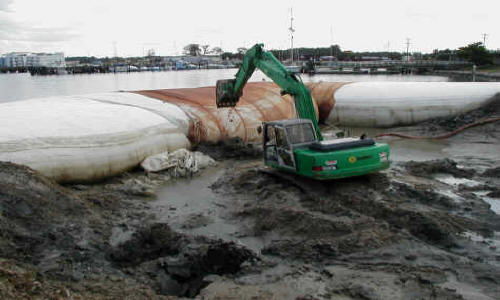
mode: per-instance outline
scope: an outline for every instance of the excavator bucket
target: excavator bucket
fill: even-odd
[[[218,80],[216,84],[216,102],[217,108],[226,107],[235,107],[241,95],[236,95],[234,92],[234,87],[235,79],[227,79],[225,80]]]

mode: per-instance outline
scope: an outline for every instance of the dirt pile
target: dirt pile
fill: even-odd
[[[430,177],[437,173],[443,173],[450,174],[456,177],[464,178],[468,178],[472,177],[475,173],[475,171],[471,169],[463,169],[457,167],[457,162],[450,159],[443,159],[439,160],[429,161],[420,162],[412,161],[405,163],[405,167],[409,173],[415,176],[426,177]]]
[[[412,237],[446,246],[453,246],[453,236],[467,230],[480,231],[484,233],[491,233],[480,222],[453,215],[445,211],[456,206],[454,201],[448,197],[429,190],[421,189],[403,183],[393,182],[384,174],[375,174],[363,177],[326,182],[317,182],[287,176],[265,170],[250,170],[231,178],[226,182],[219,182],[213,187],[231,186],[233,194],[253,194],[241,201],[237,216],[254,218],[254,225],[251,234],[262,235],[270,231],[277,231],[283,237],[289,237],[269,246],[263,252],[280,253],[277,249],[285,249],[285,257],[294,253],[297,257],[312,256],[316,259],[328,251],[326,258],[333,254],[338,255],[380,247],[404,238]],[[422,204],[436,209],[421,209]],[[324,249],[325,240],[331,249]],[[417,168],[411,163],[412,169],[419,170],[424,166]],[[435,163],[425,164],[430,169]],[[441,161],[445,165],[450,161]]]
[[[63,187],[27,167],[0,162],[0,299],[110,299],[168,299],[164,295],[194,296],[217,276],[238,273],[241,263],[254,259],[256,254],[236,244],[203,237],[194,237],[172,231],[167,224],[157,223],[148,224],[147,202],[150,194],[136,193],[136,185],[148,182],[142,173],[126,175],[93,185],[75,185]],[[110,244],[115,229],[124,226],[135,232],[131,238],[115,245]],[[162,175],[151,175],[158,180]],[[126,184],[132,180],[137,184]]]
[[[487,117],[500,117],[500,94],[498,94],[492,98],[488,104],[482,107],[467,113],[458,115],[459,116],[448,118],[437,118],[426,123],[430,125],[435,125],[441,127],[450,131],[465,125],[478,121],[479,119],[483,119]]]
[[[489,177],[500,178],[500,167],[495,167],[497,168],[491,168],[486,170],[483,174],[484,176]]]
[[[173,232],[168,225],[163,223],[156,223],[140,229],[134,233],[131,239],[109,251],[111,259],[129,272],[137,274],[142,274],[146,277],[152,276],[151,280],[156,280],[156,289],[160,294],[193,297],[197,295],[201,289],[210,283],[210,276],[217,275],[235,274],[239,271],[242,263],[256,258],[254,253],[231,242],[225,242],[218,240],[214,240],[203,237],[192,237]]]
[[[320,182],[281,173],[257,164],[247,164],[243,169],[228,170],[226,175],[213,184],[212,188],[223,195],[232,197],[236,201],[232,217],[239,220],[252,220],[245,235],[264,238],[268,241],[262,250],[262,254],[290,261],[324,265],[344,264],[352,275],[345,285],[325,275],[325,270],[320,267],[314,270],[325,284],[330,285],[332,293],[360,299],[378,299],[383,295],[376,285],[370,287],[363,282],[361,274],[367,270],[378,270],[400,282],[401,297],[388,297],[396,299],[433,296],[437,299],[463,299],[458,292],[444,287],[450,285],[448,272],[472,272],[472,278],[460,278],[461,284],[471,284],[489,295],[500,295],[500,289],[489,289],[498,281],[487,279],[500,275],[500,268],[483,262],[495,260],[495,248],[479,250],[463,236],[470,233],[485,237],[492,237],[500,224],[500,217],[489,210],[489,205],[468,191],[455,197],[440,191],[444,184],[433,179],[433,174],[442,173],[465,178],[477,176],[473,170],[458,168],[455,161],[446,159],[434,161],[402,163],[388,172],[341,180]],[[478,265],[474,270],[470,270],[470,263]],[[338,271],[333,266],[330,271],[334,273]],[[434,266],[426,270],[423,265]],[[458,197],[465,199],[457,201]]]
[[[500,93],[490,99],[488,104],[472,111],[451,117],[446,117],[436,118],[410,126],[394,128],[387,132],[377,134],[377,137],[383,137],[392,136],[400,138],[415,139],[444,139],[457,138],[462,143],[466,140],[469,142],[496,143],[500,138],[500,120]]]
[[[87,224],[93,217],[87,203],[66,189],[29,168],[9,163],[0,162],[0,223],[1,229],[0,250],[2,257],[15,259],[40,266],[43,271],[50,271],[67,276],[73,275],[66,263],[67,260],[85,261],[86,250],[94,247],[86,241],[93,241],[93,235],[85,231]]]
[[[93,194],[82,198],[83,192],[61,186],[26,167],[0,162],[0,254],[1,258],[0,275],[1,279],[0,294],[2,299],[73,299],[121,297],[132,295],[137,299],[148,299],[153,291],[129,278],[123,277],[112,277],[117,275],[117,270],[110,268],[104,257],[107,247],[106,224],[102,217],[102,211],[114,210],[117,206],[110,196],[106,202],[106,194]]]
[[[233,138],[224,140],[214,143],[215,142],[204,142],[196,145],[194,150],[202,152],[207,155],[217,160],[228,159],[238,159],[242,158],[246,159],[251,158],[259,158],[263,156],[262,148],[260,144],[251,144],[245,143],[240,137]]]

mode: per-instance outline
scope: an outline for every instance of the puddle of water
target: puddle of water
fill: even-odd
[[[490,205],[490,209],[496,213],[496,214],[500,215],[500,200],[498,199],[493,198],[485,196],[490,192],[488,191],[478,191],[473,193],[479,197]]]
[[[153,210],[159,221],[168,223],[174,230],[190,234],[201,235],[213,238],[218,238],[227,241],[232,241],[243,245],[257,252],[263,248],[265,240],[262,238],[242,236],[240,231],[242,223],[236,224],[224,218],[223,213],[227,204],[225,199],[220,195],[213,192],[209,187],[215,180],[223,174],[224,170],[220,165],[203,171],[202,174],[191,179],[176,180],[168,183],[157,191],[157,200],[151,204]]]
[[[446,140],[431,140],[421,139],[417,140],[403,139],[380,139],[380,142],[389,144],[391,151],[391,160],[396,162],[415,161],[423,161],[449,157],[443,150],[450,145]],[[384,128],[355,128],[351,127],[349,128],[341,128],[350,136],[356,137],[361,135],[364,133],[371,137],[373,137],[379,134],[393,131],[392,129]],[[327,135],[330,133],[327,129],[324,134]]]
[[[491,162],[498,161],[498,153],[500,153],[500,145],[496,140],[492,140],[487,143],[478,141],[474,142],[467,141],[461,140],[455,141],[450,141],[450,147],[444,150],[448,155],[455,158],[462,158],[466,161],[471,158],[477,158],[484,162],[490,163],[489,167],[491,167]]]
[[[456,202],[463,202],[465,199],[461,196],[455,192],[459,185],[463,185],[471,187],[480,185],[481,183],[476,181],[464,178],[457,178],[451,175],[438,173],[433,176],[436,181],[440,182],[452,187],[451,189],[445,189],[441,188],[436,191],[441,194],[450,198]]]
[[[489,238],[485,238],[478,234],[473,232],[472,232],[467,231],[463,233],[464,237],[468,238],[472,241],[480,243],[484,243],[488,245],[489,246],[494,246],[498,248],[500,248],[500,232],[494,232],[493,237]]]
[[[436,174],[434,177],[436,180],[449,185],[456,187],[461,184],[470,187],[481,185],[481,183],[474,180],[472,180],[464,178],[457,178],[452,176],[448,174]]]

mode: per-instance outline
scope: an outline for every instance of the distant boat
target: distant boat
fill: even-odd
[[[56,74],[59,75],[67,75],[68,73],[66,69],[64,68],[57,68],[56,70]]]
[[[290,72],[295,73],[300,73],[301,70],[301,66],[293,65],[288,65],[284,67]]]

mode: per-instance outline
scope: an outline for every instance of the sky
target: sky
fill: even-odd
[[[452,49],[483,40],[482,34],[487,33],[486,46],[490,49],[500,49],[500,0],[453,1],[449,0],[380,0],[376,1],[298,0],[211,0],[172,1],[134,0],[0,0],[0,54],[15,51],[40,52],[64,52],[66,56],[126,56],[144,56],[150,48],[158,55],[180,55],[185,45],[192,43],[205,44],[235,53],[238,47],[250,47],[257,42],[264,43],[267,49],[286,49],[290,47],[290,8],[294,8],[294,47],[326,47],[332,44],[339,44],[342,50],[363,51],[406,51],[406,39],[410,39],[410,52],[431,52],[435,49]]]

